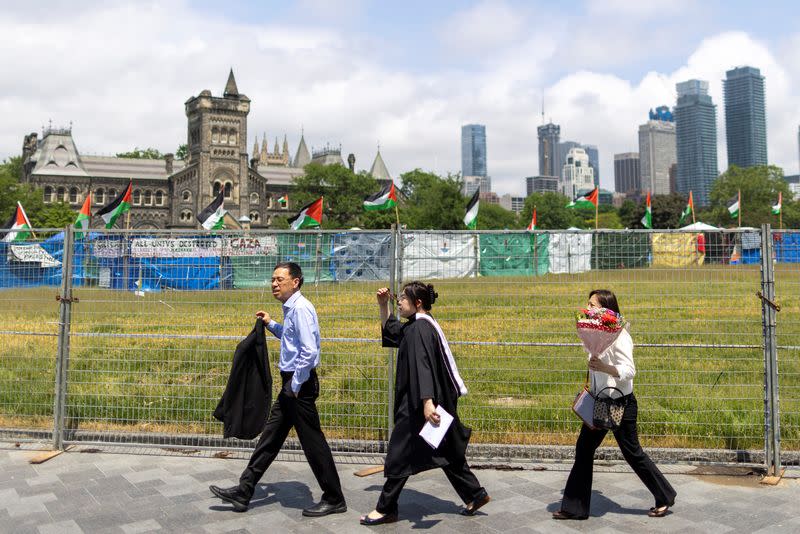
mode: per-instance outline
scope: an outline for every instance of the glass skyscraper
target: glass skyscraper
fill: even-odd
[[[461,142],[462,176],[476,176],[487,177],[487,159],[486,136],[485,126],[477,124],[470,124],[462,126]]]
[[[724,83],[725,117],[728,164],[743,167],[767,165],[767,150],[764,78],[756,67],[743,66],[727,71]]]
[[[559,161],[560,157],[559,150],[560,130],[560,126],[552,123],[548,123],[537,127],[538,139],[539,171],[540,176],[560,177],[562,168],[564,164],[564,160]]]
[[[678,96],[674,112],[676,129],[677,167],[677,192],[688,195],[689,191],[693,191],[693,198],[696,205],[706,207],[709,203],[709,195],[712,183],[718,177],[717,148],[716,107],[708,93],[708,82],[700,80],[690,80],[676,84]]]

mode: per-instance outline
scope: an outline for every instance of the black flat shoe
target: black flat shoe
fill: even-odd
[[[393,523],[398,521],[398,513],[387,513],[378,518],[374,519],[371,518],[367,515],[360,517],[360,524],[362,525],[371,526],[384,524]]]
[[[485,489],[482,489],[476,498],[466,507],[460,511],[460,514],[466,516],[472,516],[483,506],[489,502],[491,498],[488,494]]]
[[[667,505],[659,507],[654,507],[649,509],[648,514],[649,517],[654,517],[658,518],[663,517],[668,513],[670,507]]]
[[[209,488],[212,493],[223,501],[233,505],[234,512],[243,512],[248,509],[250,498],[237,486],[226,488],[221,488],[212,484]]]
[[[580,516],[561,510],[552,513],[552,518],[556,520],[586,520],[589,516]]]
[[[302,515],[308,517],[320,517],[337,513],[343,513],[347,511],[347,507],[344,501],[337,504],[332,504],[321,501],[321,502],[305,509],[302,511]]]

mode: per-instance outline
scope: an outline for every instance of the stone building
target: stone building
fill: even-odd
[[[231,69],[222,97],[214,97],[208,89],[186,101],[187,131],[187,157],[182,161],[167,153],[163,159],[143,159],[81,155],[72,136],[72,128],[49,128],[43,131],[41,140],[35,132],[24,137],[23,146],[23,181],[43,189],[44,202],[67,201],[77,212],[89,191],[93,194],[93,213],[112,200],[132,182],[132,208],[130,212],[130,227],[135,229],[198,228],[197,215],[224,189],[225,207],[231,215],[230,222],[245,223],[256,229],[270,227],[275,216],[286,216],[299,206],[293,205],[291,192],[294,178],[303,174],[303,167],[312,161],[343,164],[340,150],[326,148],[312,158],[302,134],[294,158],[290,158],[288,142],[285,136],[281,147],[276,137],[273,150],[269,151],[265,133],[260,148],[257,137],[251,159],[247,151],[250,99],[239,91]],[[372,167],[389,176],[379,151]],[[123,228],[129,223],[120,217],[115,226]],[[93,218],[91,227],[98,227],[103,222]],[[290,200],[284,204],[277,201],[286,194]]]

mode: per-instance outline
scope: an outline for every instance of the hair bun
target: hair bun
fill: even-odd
[[[434,291],[434,286],[431,284],[427,284],[427,288],[430,299],[430,303],[431,305],[435,303],[436,298],[438,298],[438,293]]]

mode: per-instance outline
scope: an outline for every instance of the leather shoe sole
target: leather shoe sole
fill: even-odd
[[[322,517],[330,514],[343,513],[347,511],[346,503],[341,503],[337,505],[332,505],[325,503],[320,503],[320,504],[307,508],[302,511],[302,515],[306,517]]]
[[[479,494],[475,499],[469,506],[460,511],[460,514],[466,516],[472,516],[483,506],[489,502],[491,498],[485,490],[482,490]]]

